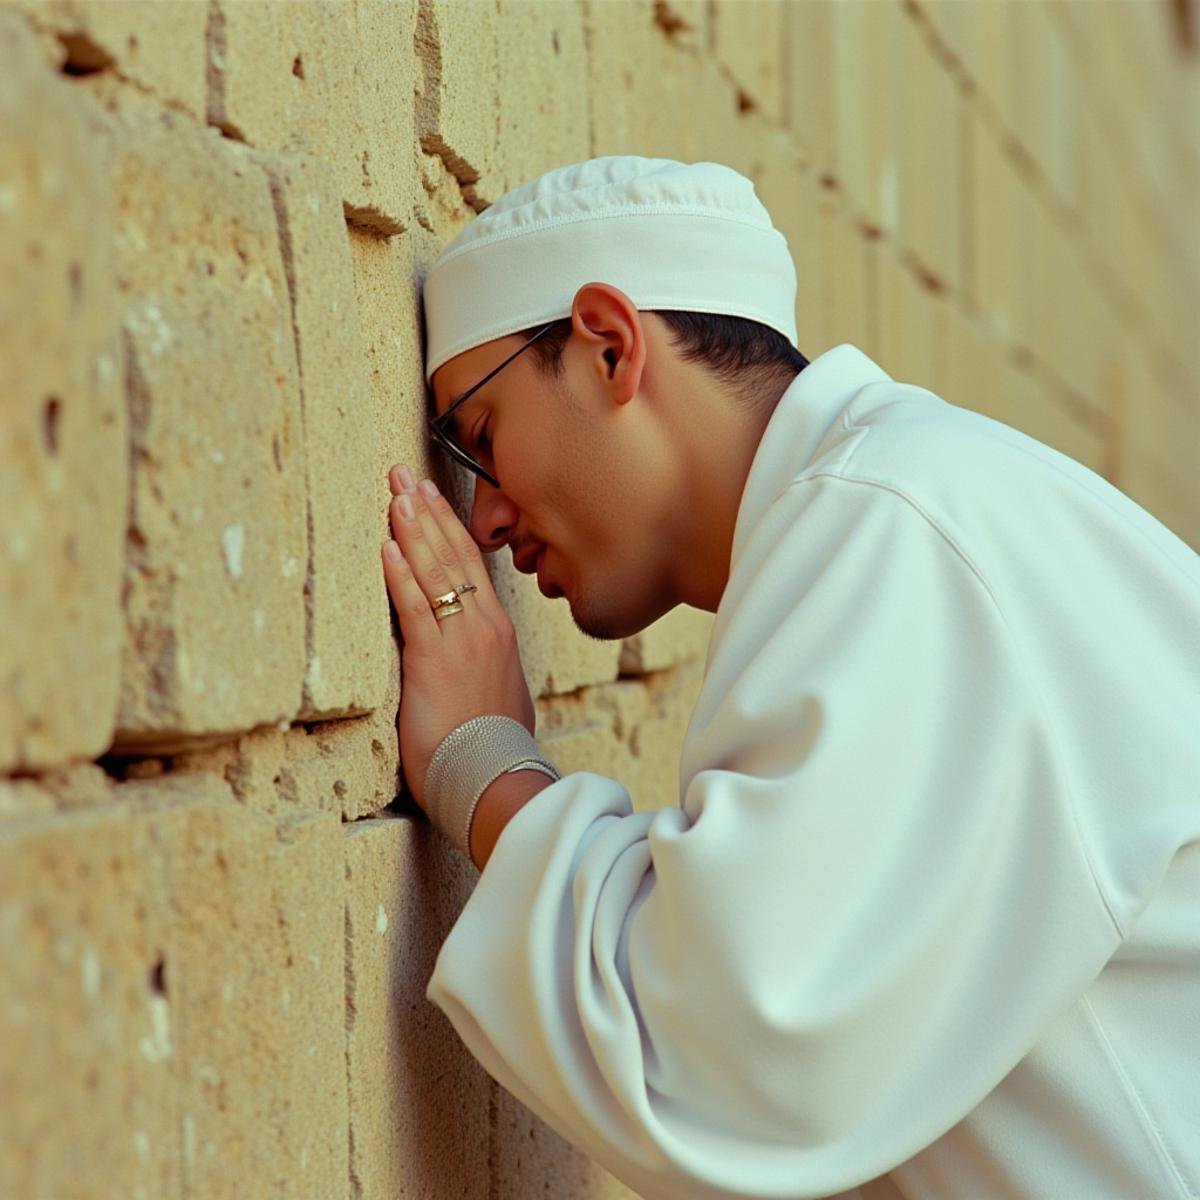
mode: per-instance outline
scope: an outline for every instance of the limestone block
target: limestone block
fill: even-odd
[[[586,53],[581,6],[556,0],[498,0],[496,23],[498,155],[506,189],[516,187],[552,169],[589,158],[589,96],[577,83],[586,76]]]
[[[626,0],[617,4],[591,0],[584,10],[585,37],[588,50],[587,90],[591,100],[591,155],[627,154],[633,146],[644,156],[689,160],[681,145],[687,139],[706,134],[709,146],[730,144],[710,128],[707,117],[717,97],[726,95],[736,111],[736,90],[726,83],[718,92],[711,83],[720,76],[716,63],[702,58],[660,33],[652,0]],[[710,158],[711,151],[693,158]]]
[[[121,637],[120,591],[127,491],[127,422],[120,391],[123,361],[112,279],[113,193],[91,125],[90,106],[46,66],[33,36],[16,13],[0,12],[0,128],[0,368],[0,507],[4,514],[0,556],[0,771],[36,770],[102,752],[111,740],[117,704]]]
[[[1010,424],[1011,413],[1007,405],[1007,394],[1002,386],[1007,370],[1007,358],[1001,346],[975,321],[954,307],[946,305],[946,333],[938,345],[939,353],[935,359],[932,390],[946,401]]]
[[[526,1200],[534,1196],[553,1197],[557,1200],[639,1200],[638,1196],[582,1151],[568,1142],[505,1089],[497,1086],[495,1090],[495,1152],[492,1165],[493,1181],[491,1200]]]
[[[415,39],[417,62],[415,105],[417,138],[424,153],[439,162],[456,181],[466,202],[477,212],[508,190],[500,168],[497,129],[497,27],[502,18],[492,5],[465,5],[452,0],[422,0],[418,11]],[[545,61],[539,59],[538,68],[544,71]]]
[[[116,798],[111,778],[99,767],[91,763],[78,763],[67,767],[55,768],[34,776],[0,778],[0,816],[58,809],[70,810],[95,807],[113,803]]]
[[[929,47],[923,26],[904,16],[896,23],[895,61],[900,73],[895,92],[905,97],[892,151],[898,170],[899,200],[898,240],[942,286],[955,291],[960,289],[963,254],[960,243],[960,170],[964,114],[957,80]],[[879,10],[901,12],[899,5],[878,5]]]
[[[382,239],[350,227],[349,236],[358,323],[372,410],[375,457],[369,468],[374,488],[376,551],[389,536],[388,508],[391,496],[387,474],[393,463],[406,462],[415,476],[428,475],[433,464],[426,428],[428,405],[424,381],[421,318],[421,283],[441,244],[438,236],[418,228],[412,237]],[[438,473],[439,487],[446,477]]]
[[[806,160],[795,136],[787,129],[765,129],[761,138],[749,139],[763,152],[737,168],[753,180],[757,196],[770,213],[773,225],[785,236],[797,276],[796,323],[800,351],[810,360],[817,353],[822,332],[820,319],[821,305],[820,233],[818,207],[823,193],[816,173]]]
[[[175,0],[167,5],[158,0],[8,0],[8,6],[21,8],[34,28],[58,41],[57,60],[73,74],[107,70],[148,90],[165,102],[203,120],[206,106],[206,36],[209,7],[206,0]]]
[[[821,2],[790,3],[785,6],[784,34],[788,67],[784,83],[784,119],[787,127],[801,144],[806,159],[819,182],[841,175],[836,134],[837,85],[838,79],[835,67],[835,20],[842,5]]]
[[[1047,76],[1051,66],[1051,56],[1047,40],[1056,27],[1044,3],[1014,5],[1008,21],[1009,70],[1007,76],[1008,95],[1004,104],[1008,130],[1044,175],[1046,165],[1042,154],[1047,141],[1046,125],[1051,101],[1050,82]]]
[[[1059,203],[1068,208],[1076,219],[1088,203],[1084,175],[1084,166],[1080,152],[1080,127],[1085,101],[1080,75],[1080,66],[1075,50],[1055,19],[1046,18],[1042,31],[1046,67],[1047,111],[1036,127],[1039,137],[1033,151]],[[1155,120],[1142,123],[1143,135],[1149,143],[1160,126]]]
[[[1008,383],[1011,400],[1013,426],[1099,473],[1103,472],[1105,460],[1105,429],[1087,413],[1075,407],[1054,383],[1041,375],[1014,365],[1009,368]]]
[[[180,1032],[173,1019],[176,979],[162,976],[166,935],[150,825],[125,805],[83,811],[40,814],[0,821],[0,1024],[0,1093],[4,1098],[4,1137],[0,1141],[0,1195],[7,1197],[70,1197],[74,1200],[104,1200],[115,1195],[153,1200],[180,1200],[181,1130],[174,1103]]]
[[[822,325],[821,352],[846,342],[864,348],[870,337],[868,323],[867,238],[857,223],[851,219],[834,193],[826,193],[818,202],[822,300],[820,315]]]
[[[974,307],[985,312],[1000,338],[1008,340],[1014,337],[1020,316],[1019,278],[1020,260],[1029,252],[1020,220],[1026,211],[1025,184],[991,130],[974,116],[971,120],[970,142],[972,157],[970,190],[972,198],[970,269],[965,289]]]
[[[474,865],[424,819],[386,815],[343,826],[346,971],[346,1073],[349,1079],[350,1181],[352,1194],[362,1200],[382,1200],[403,1195],[486,1200],[490,1197],[489,1114],[492,1081],[463,1045],[444,1014],[424,998],[439,950],[480,875]]]
[[[977,55],[972,68],[973,79],[978,89],[978,102],[987,107],[1008,134],[1017,131],[1011,107],[1013,97],[1011,78],[1014,67],[1013,59],[1014,23],[1017,19],[1014,10],[1018,5],[982,3],[977,5],[978,32],[976,42]]]
[[[579,690],[568,696],[543,697],[535,701],[538,743],[563,774],[584,770],[608,776],[626,785],[636,811],[653,811],[664,806],[679,804],[679,758],[686,731],[703,683],[703,663],[694,658],[647,676]]]
[[[974,81],[979,48],[980,12],[985,5],[978,3],[965,3],[961,0],[916,0],[917,8],[923,21],[929,26],[940,47],[942,55],[950,61],[957,73]]]
[[[361,187],[356,194],[347,194],[347,220],[383,236],[411,231],[424,209],[425,201],[418,169],[419,150],[413,97],[419,70],[414,43],[418,9],[417,0],[353,0],[356,93],[361,100],[361,117],[364,129]]]
[[[716,0],[711,9],[712,52],[730,71],[743,91],[743,106],[758,109],[768,121],[778,124],[784,120],[784,78],[787,68],[784,26],[787,17],[785,0]]]
[[[172,773],[205,774],[225,780],[239,801],[260,812],[279,813],[298,810],[317,810],[335,812],[343,821],[352,821],[388,806],[402,791],[396,721],[400,683],[399,653],[395,639],[388,638],[387,688],[383,702],[368,716],[293,726],[284,730],[271,726],[263,726],[219,747],[179,754],[171,758]]]
[[[832,5],[832,49],[834,56],[833,80],[835,112],[835,175],[855,214],[876,231],[895,231],[899,218],[902,113],[910,90],[918,85],[916,80],[901,78],[900,41],[909,22],[898,4],[852,1]]]
[[[618,669],[623,674],[642,675],[668,667],[686,659],[696,657],[703,659],[706,654],[714,620],[714,614],[686,605],[680,605],[639,633],[623,641]]]
[[[212,0],[209,19],[207,120],[229,136],[254,147],[304,151],[325,159],[335,167],[344,202],[351,208],[371,204],[366,173],[367,136],[362,112],[363,98],[357,84],[358,32],[352,0],[291,0],[287,4],[225,0]]]
[[[304,585],[306,613],[306,670],[299,716],[308,719],[362,714],[379,705],[386,687],[389,603],[380,562],[374,467],[375,416],[365,380],[366,365],[359,331],[348,237],[334,171],[327,163],[306,155],[262,151],[254,156],[270,178],[289,293],[299,376],[306,468],[308,559]]]
[[[877,315],[870,348],[863,348],[897,381],[931,389],[934,376],[935,328],[934,312],[944,303],[924,285],[909,265],[896,253],[894,245],[887,242],[875,241],[868,244],[867,251],[871,265],[873,300],[871,311]]]
[[[126,628],[116,749],[166,751],[296,714],[304,675],[304,584],[307,559],[303,448],[298,383],[287,286],[267,176],[239,147],[163,112],[157,122],[134,113],[114,116],[109,149],[118,191],[117,269],[127,353],[133,472],[124,596]]]
[[[1099,414],[1103,413],[1102,382],[1107,353],[1101,291],[1086,264],[1084,245],[1070,227],[1065,227],[1041,210],[1030,231],[1035,251],[1024,278],[1027,288],[1024,309],[1028,314],[1026,339],[1038,357],[1052,369],[1062,383]]]
[[[303,813],[273,819],[231,802],[223,783],[192,777],[184,781],[144,780],[122,784],[121,792],[149,828],[160,870],[161,898],[153,908],[166,919],[157,984],[157,1022],[146,1055],[166,1056],[173,1071],[172,1117],[178,1124],[178,1144],[171,1162],[182,1177],[184,1197],[343,1196],[347,1177],[344,973],[344,883],[340,851],[340,822],[330,813]]]

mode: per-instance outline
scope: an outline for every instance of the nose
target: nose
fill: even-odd
[[[520,511],[501,489],[494,487],[481,477],[477,476],[471,514],[468,528],[471,535],[483,553],[493,553],[508,544],[515,530]]]

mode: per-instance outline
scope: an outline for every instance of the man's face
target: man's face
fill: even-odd
[[[540,576],[550,597],[565,596],[580,632],[597,639],[620,638],[638,631],[679,602],[670,600],[655,489],[642,439],[649,431],[636,403],[613,402],[610,363],[622,351],[572,336],[565,349],[562,379],[542,375],[527,349],[455,411],[450,435],[500,482],[497,489],[478,476],[468,530],[485,554],[509,545],[518,568],[533,571],[545,546]],[[444,363],[431,380],[438,414],[520,347],[525,338],[515,334],[481,345]]]

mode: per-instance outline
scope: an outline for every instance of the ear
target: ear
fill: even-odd
[[[641,316],[635,305],[621,290],[607,283],[593,282],[581,285],[574,298],[571,315],[573,331],[589,352],[589,364],[616,403],[625,404],[637,393],[645,361],[646,348]]]

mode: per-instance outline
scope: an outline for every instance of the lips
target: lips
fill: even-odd
[[[545,547],[544,545],[532,545],[515,554],[513,560],[516,568],[524,574],[533,574],[536,570],[541,554]]]
[[[551,594],[550,585],[544,571],[544,563],[547,549],[544,545],[538,553],[535,567],[538,581],[538,585],[543,595],[549,598]]]
[[[544,596],[548,598],[558,598],[564,594],[560,588],[550,580],[545,567],[545,562],[548,547],[543,546],[536,561],[536,568],[539,588]]]

